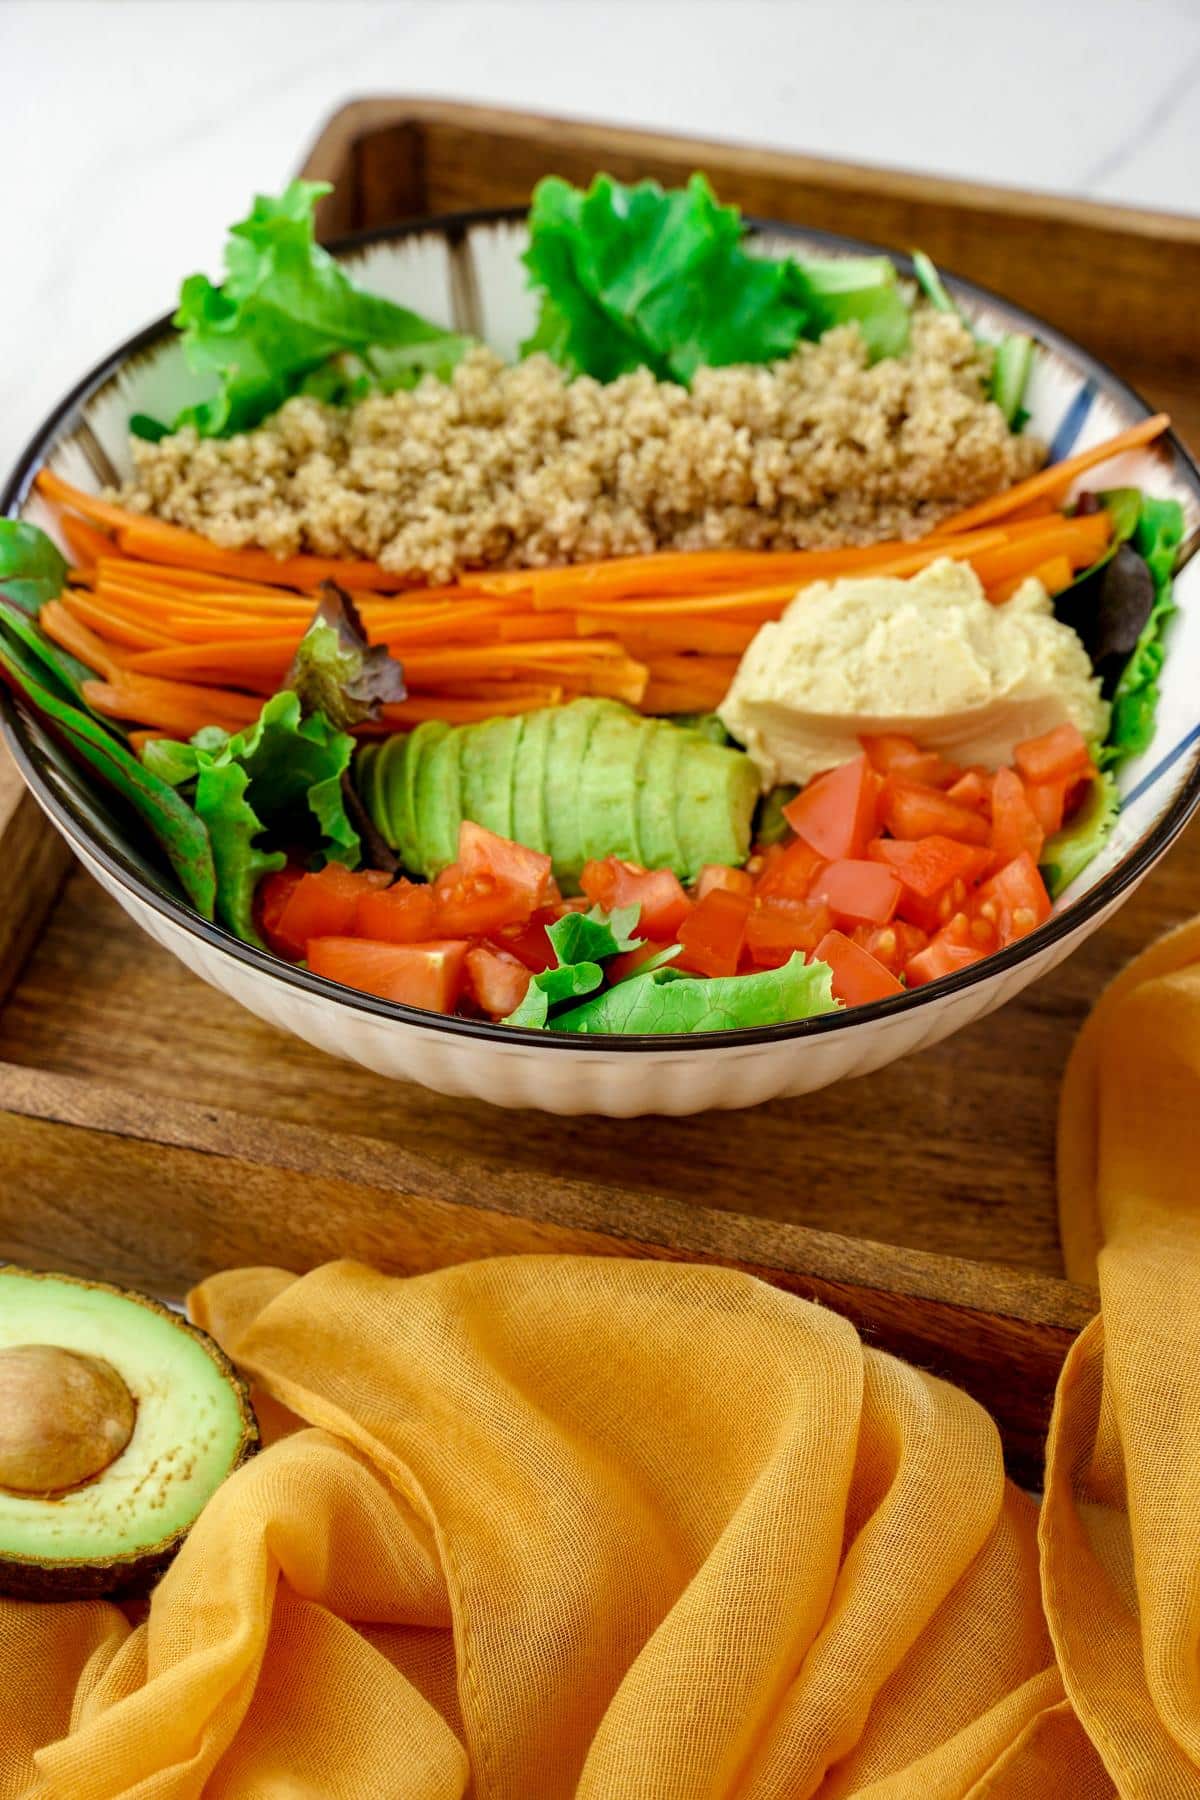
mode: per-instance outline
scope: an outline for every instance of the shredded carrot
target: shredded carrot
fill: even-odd
[[[1159,413],[1089,448],[1048,467],[1004,491],[965,510],[944,523],[942,532],[958,534],[990,522],[1005,520],[1016,510],[1045,495],[1069,488],[1079,475],[1126,452],[1150,443],[1170,427],[1170,417],[1165,413]]]
[[[972,565],[984,586],[1024,573],[1055,556],[1065,556],[1073,568],[1088,567],[1102,553],[1111,536],[1111,520],[1106,510],[1075,520],[1065,520],[1030,538],[1017,539],[1008,545],[972,558]]]
[[[62,514],[60,520],[63,535],[72,555],[81,568],[89,571],[114,548],[111,538],[91,525],[83,519],[69,514]]]
[[[385,706],[376,730],[385,732],[405,729],[427,720],[438,720],[453,724],[468,723],[502,715],[514,715],[534,710],[543,703],[520,692],[505,700],[497,698],[466,699],[437,694],[414,696],[395,704]],[[363,735],[374,735],[372,730],[363,728]]]
[[[92,594],[81,588],[67,588],[61,594],[61,602],[72,615],[95,630],[100,635],[122,646],[137,650],[170,646],[171,640],[165,634],[149,626],[139,624],[97,602]]]
[[[88,681],[81,685],[86,701],[97,711],[116,719],[135,720],[176,737],[189,737],[206,725],[216,724],[233,731],[257,718],[262,702],[250,696],[131,676],[122,670],[119,679],[113,682]]]

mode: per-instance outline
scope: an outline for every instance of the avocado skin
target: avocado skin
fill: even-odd
[[[28,1600],[59,1600],[130,1596],[143,1593],[156,1582],[177,1553],[195,1520],[155,1544],[103,1561],[58,1562],[29,1556],[9,1557],[0,1546],[0,1594]],[[164,1318],[176,1330],[186,1333],[203,1349],[236,1396],[241,1423],[240,1438],[225,1479],[260,1449],[260,1436],[248,1386],[224,1352],[207,1333],[149,1296],[111,1284],[53,1272],[35,1272],[10,1263],[0,1263],[0,1275],[16,1275],[31,1281],[46,1280],[104,1293],[136,1304]],[[97,1344],[98,1353],[103,1354],[103,1344]]]

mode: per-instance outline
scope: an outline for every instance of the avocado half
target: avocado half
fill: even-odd
[[[245,1384],[215,1342],[184,1319],[148,1297],[100,1283],[0,1265],[0,1592],[28,1598],[76,1598],[135,1591],[158,1578],[217,1486],[258,1447],[258,1430]]]

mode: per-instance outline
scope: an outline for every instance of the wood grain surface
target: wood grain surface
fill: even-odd
[[[962,1383],[995,1413],[1014,1474],[1034,1480],[1057,1369],[1095,1297],[1063,1281],[1055,1218],[1053,1149],[1056,1096],[1070,1045],[1099,990],[1132,954],[1200,906],[1200,822],[1191,829],[1121,911],[1070,960],[998,1014],[922,1055],[816,1095],[732,1115],[625,1121],[509,1113],[399,1085],[326,1058],[211,992],[140,932],[77,866],[59,886],[67,856],[5,764],[0,767],[0,859],[9,878],[0,923],[0,1257],[98,1274],[176,1297],[216,1267],[266,1261],[301,1270],[334,1255],[357,1255],[385,1268],[416,1271],[478,1255],[534,1250],[687,1258],[735,1265],[845,1312],[871,1340]],[[585,180],[596,168],[675,179],[702,164],[723,194],[756,211],[902,245],[917,241],[947,263],[1032,305],[1112,358],[1200,437],[1190,293],[1200,275],[1200,224],[763,153],[430,102],[366,101],[342,110],[312,153],[305,172],[337,179],[325,231],[392,222],[417,212],[521,200],[548,169]]]

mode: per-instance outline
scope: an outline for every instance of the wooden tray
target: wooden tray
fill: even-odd
[[[69,858],[5,763],[0,776],[0,1257],[127,1281],[175,1298],[198,1278],[229,1264],[268,1262],[301,1269],[339,1254],[410,1272],[486,1254],[532,1250],[644,1255],[731,1263],[846,1313],[871,1340],[961,1382],[995,1413],[1014,1473],[1035,1480],[1055,1377],[1070,1340],[1094,1311],[1094,1295],[1063,1281],[1053,1206],[1053,1129],[1058,1081],[1075,1032],[1101,986],[1141,945],[1194,910],[1200,889],[1200,830],[1193,828],[1116,919],[1061,968],[999,1014],[924,1055],[802,1101],[685,1120],[561,1120],[440,1098],[323,1058],[203,986],[136,929]],[[394,222],[412,214],[523,200],[541,173],[681,176],[702,165],[723,195],[750,210],[904,246],[918,240],[950,267],[1004,290],[1095,346],[1200,437],[1200,407],[1187,393],[1196,352],[1186,298],[1200,283],[1200,223],[438,102],[361,101],[338,113],[311,152],[305,172],[337,181],[323,221],[326,232]]]

